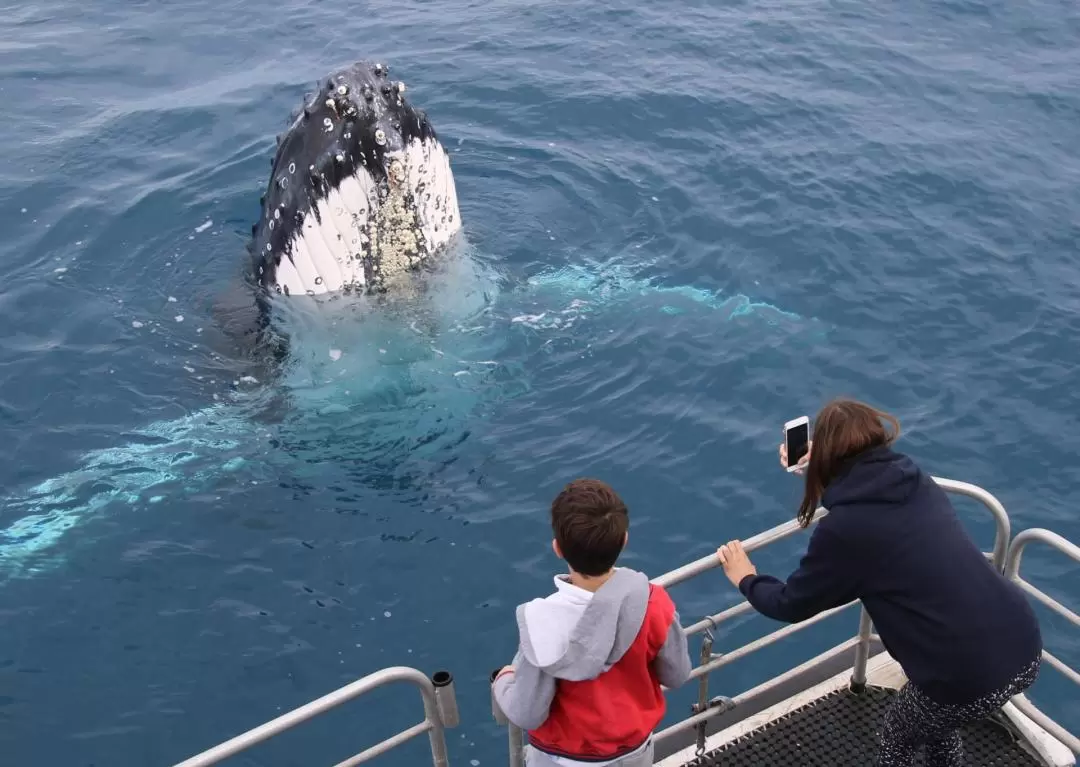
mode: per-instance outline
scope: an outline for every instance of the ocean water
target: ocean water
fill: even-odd
[[[0,763],[7,765],[169,765],[378,668],[399,664],[454,673],[463,724],[450,734],[451,764],[505,764],[505,733],[491,722],[486,676],[514,654],[514,606],[552,588],[547,505],[566,481],[587,474],[611,481],[632,509],[627,565],[657,574],[792,517],[800,485],[776,464],[781,423],[842,393],[894,411],[906,431],[901,445],[933,473],[982,485],[1004,501],[1016,530],[1040,525],[1079,541],[1080,425],[1076,341],[1080,326],[1080,10],[1066,2],[810,3],[412,2],[122,3],[0,3],[0,97],[7,107],[0,143],[0,488]],[[333,68],[361,57],[386,60],[451,150],[468,247],[432,280],[428,297],[296,311],[294,356],[280,377],[232,346],[220,308],[234,294],[275,140],[303,93]],[[229,762],[240,765],[333,764],[420,718],[412,691],[390,687]],[[715,674],[711,692],[733,694],[853,634],[853,611]],[[1027,577],[1076,609],[1080,570],[1055,553],[1032,547],[1023,562]],[[674,590],[685,623],[735,602],[738,595],[718,571]],[[1080,695],[1049,668],[1031,695],[1044,710],[1080,732]],[[1040,607],[1049,649],[1080,668],[1080,636]],[[796,566],[805,535],[755,554],[759,569],[783,576]],[[718,650],[734,647],[774,626],[751,616],[718,633]],[[957,501],[979,542],[989,548],[993,527],[972,501]],[[425,764],[422,737],[380,762]],[[694,689],[672,695],[669,720],[687,713]]]

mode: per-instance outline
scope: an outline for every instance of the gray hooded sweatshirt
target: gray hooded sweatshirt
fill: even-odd
[[[518,606],[516,613],[519,635],[519,647],[512,663],[515,672],[498,676],[493,687],[496,701],[509,720],[524,730],[532,730],[541,726],[547,718],[556,689],[556,679],[578,681],[594,679],[619,661],[635,641],[644,622],[649,598],[649,580],[644,574],[628,568],[616,568],[612,576],[594,593],[571,584],[568,575],[555,576],[556,593],[544,598],[537,598]],[[679,687],[687,680],[691,670],[687,641],[676,610],[664,642],[651,664],[661,684],[671,689]]]

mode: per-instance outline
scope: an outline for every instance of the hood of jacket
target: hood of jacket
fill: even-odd
[[[837,475],[829,484],[823,494],[821,505],[828,509],[849,504],[898,504],[906,502],[919,487],[923,480],[922,471],[908,456],[894,451],[888,446],[880,446],[860,452],[846,460]]]
[[[517,607],[517,618],[521,641],[521,650],[531,664],[553,676],[572,681],[591,679],[613,666],[625,653],[634,641],[644,621],[649,599],[649,580],[644,574],[627,568],[616,568],[611,577],[595,592],[589,592],[571,584],[567,575],[556,576],[557,593],[542,599],[535,599]]]

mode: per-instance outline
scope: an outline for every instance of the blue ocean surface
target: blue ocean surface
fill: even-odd
[[[174,1],[0,3],[0,324],[0,764],[99,767],[169,765],[370,672],[394,664],[454,673],[463,724],[450,733],[451,765],[505,765],[507,735],[491,721],[487,676],[515,652],[514,606],[553,588],[548,504],[566,481],[585,474],[609,480],[628,502],[633,526],[623,563],[655,575],[793,517],[801,485],[776,462],[782,423],[844,393],[892,410],[905,428],[901,445],[931,473],[982,485],[1006,505],[1015,531],[1040,525],[1080,542],[1080,355],[1080,9],[1064,1],[654,3],[287,0],[283,3]],[[296,316],[293,356],[279,377],[235,347],[220,309],[238,288],[276,137],[318,78],[360,57],[386,61],[451,151],[467,245],[420,297],[402,297],[384,309],[340,304]],[[385,688],[228,763],[271,766],[333,764],[420,719],[419,701],[409,688]],[[710,692],[732,695],[854,634],[853,610],[714,674]],[[1025,555],[1024,575],[1075,609],[1080,602],[1080,568],[1042,546]],[[718,571],[672,590],[685,624],[737,602],[738,594]],[[1080,732],[1080,693],[1049,667],[1031,695],[1052,716]],[[1080,635],[1040,606],[1048,649],[1080,669]],[[758,569],[784,576],[797,565],[805,533],[755,554]],[[777,627],[751,615],[717,632],[721,652]],[[989,549],[994,527],[974,501],[956,501],[980,544]],[[380,759],[383,764],[426,764],[423,737]],[[691,685],[671,695],[668,722],[689,713]]]

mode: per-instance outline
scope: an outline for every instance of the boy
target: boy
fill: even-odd
[[[595,479],[578,479],[566,486],[552,504],[553,551],[569,565],[570,574],[555,576],[555,594],[517,606],[519,648],[512,665],[502,668],[493,683],[495,699],[509,720],[529,733],[526,760],[531,767],[555,766],[562,767],[652,767],[653,761],[652,733],[666,711],[661,684],[674,689],[686,681],[692,668],[686,638],[672,600],[662,587],[651,585],[643,573],[614,565],[628,538],[628,512],[624,503],[609,485]]]

